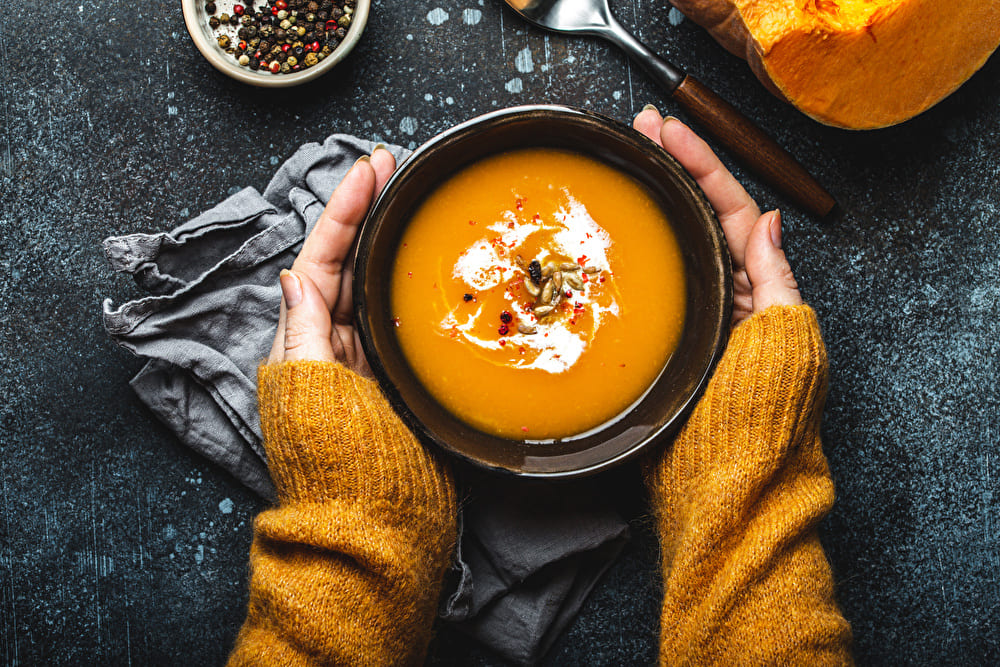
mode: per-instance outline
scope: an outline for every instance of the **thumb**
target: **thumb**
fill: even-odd
[[[284,340],[284,361],[309,360],[334,361],[335,359],[331,341],[332,326],[330,313],[318,288],[308,276],[289,270],[283,270],[279,278],[287,309]]]
[[[773,305],[798,305],[802,303],[797,283],[781,246],[782,241],[781,216],[780,211],[776,210],[760,216],[751,229],[748,239],[745,256],[745,267],[752,289],[752,310],[756,314]]]

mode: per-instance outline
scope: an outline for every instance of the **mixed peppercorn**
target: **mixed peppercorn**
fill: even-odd
[[[215,2],[208,1],[205,5],[210,27],[219,33],[217,40],[220,47],[235,58],[240,65],[256,71],[268,71],[274,74],[296,72],[315,65],[330,55],[345,37],[351,24],[357,0],[267,0],[255,10],[251,0],[247,5],[235,4],[231,14],[217,14],[218,9]],[[223,31],[229,27],[238,28],[235,40]]]

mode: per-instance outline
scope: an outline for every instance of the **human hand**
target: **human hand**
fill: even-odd
[[[387,149],[377,147],[371,155],[359,159],[337,187],[290,269],[281,272],[280,280],[283,295],[277,331],[267,363],[301,360],[337,361],[363,376],[371,377],[371,372],[362,350],[359,336],[354,326],[352,291],[352,259],[350,253],[355,236],[369,208],[395,168],[395,159]]]
[[[723,229],[732,256],[734,289],[733,326],[772,305],[797,305],[802,303],[797,284],[781,246],[782,233],[780,212],[776,210],[761,215],[758,206],[703,140],[679,120],[669,117],[663,119],[655,108],[647,106],[634,119],[633,126],[676,158],[695,179],[715,210]]]

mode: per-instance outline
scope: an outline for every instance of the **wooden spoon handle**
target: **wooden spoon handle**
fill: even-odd
[[[836,201],[797,161],[774,140],[730,104],[692,76],[687,75],[672,94],[673,98],[698,121],[700,125],[739,159],[753,172],[810,213],[819,217],[825,217],[835,208]]]

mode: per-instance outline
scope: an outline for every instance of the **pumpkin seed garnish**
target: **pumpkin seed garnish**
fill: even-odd
[[[580,277],[579,277],[574,273],[564,273],[564,282],[574,289],[580,291],[584,290],[584,284]]]
[[[524,278],[523,284],[526,290],[531,296],[536,297],[540,294],[540,288],[531,280],[530,276]]]
[[[521,255],[515,255],[515,263],[527,274],[522,281],[526,291],[534,300],[531,311],[539,321],[554,312],[563,299],[572,296],[568,290],[585,291],[584,273],[592,275],[600,273],[600,269],[594,265],[583,266],[579,263],[547,261],[543,266],[536,258],[526,264]],[[517,326],[520,333],[536,333],[537,329],[534,325],[522,323]]]
[[[541,289],[540,302],[544,304],[551,301],[554,289],[553,281],[550,279],[545,282]]]

